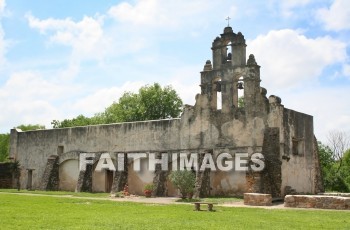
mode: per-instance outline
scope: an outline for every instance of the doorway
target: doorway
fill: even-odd
[[[113,171],[109,170],[106,170],[105,190],[107,193],[111,192],[112,188],[113,180]]]
[[[32,190],[32,184],[33,170],[35,169],[27,169],[27,184],[26,189],[28,190]]]

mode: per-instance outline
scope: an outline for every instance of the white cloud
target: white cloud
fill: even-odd
[[[5,40],[5,33],[3,29],[1,21],[0,22],[0,67],[0,71],[4,65],[5,65],[7,61],[5,56],[7,51],[8,46],[8,42],[9,41]],[[6,4],[5,0],[0,0],[0,21],[5,11]]]
[[[350,88],[345,86],[344,87],[332,88],[319,87],[317,88],[313,87],[303,91],[286,93],[282,97],[282,103],[288,108],[312,115],[314,116],[314,124],[316,137],[323,142],[325,142],[328,132],[332,130],[343,130],[348,133],[350,133],[350,107],[348,106],[348,97],[344,96],[348,94]]]
[[[299,85],[304,82],[315,81],[322,72],[325,67],[337,63],[343,63],[347,59],[346,50],[346,44],[340,41],[331,38],[327,36],[315,38],[308,38],[297,31],[285,29],[284,30],[272,31],[265,35],[260,35],[255,39],[248,42],[248,52],[254,54],[258,64],[262,66],[261,75],[265,85],[270,89],[287,88],[291,88]]]
[[[5,0],[0,0],[0,13],[1,15],[4,11],[6,6],[6,4]]]
[[[344,64],[343,66],[342,73],[344,76],[349,77],[350,77],[350,65],[348,64]]]
[[[1,68],[5,65],[7,61],[6,60],[6,55],[5,57],[7,50],[8,46],[8,42],[9,41],[5,40],[5,33],[2,27],[1,22],[0,23],[0,67],[1,65],[0,69],[1,71]]]
[[[103,88],[99,89],[85,97],[79,99],[73,103],[71,107],[80,112],[80,114],[84,114],[87,116],[92,115],[99,112],[103,112],[105,108],[111,105],[114,101],[118,101],[119,97],[126,91],[131,92],[137,92],[139,88],[145,85],[145,82],[137,81],[133,82],[127,81],[122,86],[118,87]]]
[[[69,18],[61,19],[56,19],[50,18],[41,20],[27,13],[26,17],[30,27],[39,30],[41,34],[49,36],[49,41],[54,44],[54,43],[72,47],[71,63],[69,69],[76,69],[81,60],[92,59],[101,61],[108,50],[107,48],[108,44],[108,38],[104,36],[103,25],[103,17],[94,18],[92,17],[84,16],[82,20],[76,22]]]
[[[297,16],[296,9],[297,8],[302,7],[310,3],[312,1],[310,0],[282,0],[284,1],[276,0],[272,0],[268,3],[270,3],[270,8],[276,8],[277,5],[279,10],[279,12],[278,13],[282,15],[284,17],[290,17]]]
[[[27,71],[25,72],[19,72],[13,73],[3,86],[0,89],[0,101],[2,102],[0,105],[0,127],[8,129],[21,124],[35,123],[44,124],[48,126],[50,122],[55,116],[59,116],[60,112],[60,108],[54,105],[57,101],[66,99],[73,95],[75,91],[73,90],[79,91],[79,87],[74,87],[60,83],[60,82],[43,78],[40,74],[33,72]]]
[[[319,9],[316,15],[316,16],[324,25],[327,30],[333,30],[335,31],[346,30],[350,29],[350,1],[346,0],[335,0],[330,7],[331,8],[325,8]]]
[[[187,24],[196,24],[201,23],[202,19],[196,16],[202,15],[210,10],[215,9],[213,6],[217,4],[216,1],[211,1],[195,0],[189,1],[185,0],[173,1],[151,0],[137,0],[133,5],[127,2],[123,2],[110,8],[108,12],[109,16],[121,22],[134,26],[160,27],[167,28],[178,28],[182,25]],[[230,11],[235,10],[232,7]],[[206,16],[210,18],[210,15]]]

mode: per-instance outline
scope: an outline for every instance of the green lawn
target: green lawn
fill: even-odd
[[[183,199],[179,198],[176,202],[189,203],[201,201],[202,202],[211,202],[219,204],[228,203],[232,203],[242,201],[244,200],[242,198],[228,197],[209,197],[207,198],[202,198],[198,199],[194,198],[190,199]]]
[[[82,198],[52,197],[54,196],[27,196],[15,194],[6,194],[0,192],[0,229],[350,229],[350,212],[346,211],[304,210],[283,209],[273,210],[254,208],[228,208],[215,206],[216,212],[211,212],[203,211],[199,212],[193,211],[193,206],[180,204],[170,205],[145,204],[126,202],[120,202],[104,200],[90,200]]]
[[[22,190],[18,191],[17,189],[0,189],[0,192],[13,193],[29,193],[33,194],[52,195],[73,196],[74,197],[87,197],[102,198],[106,198],[110,197],[110,193],[97,193],[77,192],[59,191],[49,191],[31,190]]]

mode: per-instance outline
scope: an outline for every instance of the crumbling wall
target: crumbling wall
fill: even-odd
[[[161,196],[166,196],[167,192],[167,183],[168,171],[165,171],[161,169],[161,165],[159,164],[157,164],[155,170],[155,175],[153,180],[154,188],[153,192],[152,193],[153,196],[158,196],[163,197]]]
[[[124,160],[123,164],[124,166],[124,170],[122,171],[115,171],[113,180],[112,189],[111,191],[114,192],[118,192],[123,191],[124,188],[127,183],[128,175],[128,165],[127,156],[128,155],[124,154]]]
[[[264,133],[264,139],[262,153],[264,156],[265,167],[261,174],[261,188],[260,192],[270,194],[274,197],[281,197],[281,183],[282,185],[281,170],[280,150],[279,137],[279,128],[267,128]]]
[[[211,188],[210,175],[210,170],[207,168],[203,171],[198,170],[196,173],[196,178],[195,187],[194,196],[198,198],[201,197],[206,197],[210,195]],[[205,154],[204,153],[200,153],[198,159],[199,161],[198,168],[200,168]]]
[[[316,157],[318,156],[315,152],[314,138],[313,127],[313,117],[296,111],[284,108],[283,117],[283,125],[281,129],[284,139],[281,143],[284,149],[282,157],[282,190],[283,192],[287,186],[297,193],[315,193],[315,187],[316,189],[315,181],[320,169],[315,161],[317,161]]]
[[[92,183],[93,169],[93,165],[90,165],[90,164],[86,166],[86,170],[81,170],[79,173],[78,181],[76,191],[79,192],[92,192]]]
[[[44,173],[42,178],[41,185],[41,190],[58,190],[59,182],[59,158],[57,155],[53,155],[48,158]]]

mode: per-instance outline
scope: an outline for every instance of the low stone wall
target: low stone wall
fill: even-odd
[[[346,197],[350,197],[350,193],[339,193],[333,192],[335,193],[318,193],[318,195],[327,196],[337,196]]]
[[[271,194],[252,193],[251,193],[244,193],[244,203],[245,205],[262,206],[267,206],[272,205],[272,198]]]
[[[350,197],[329,196],[315,195],[286,195],[284,201],[284,205],[285,207],[306,208],[310,208],[331,209],[346,210],[350,210]]]

